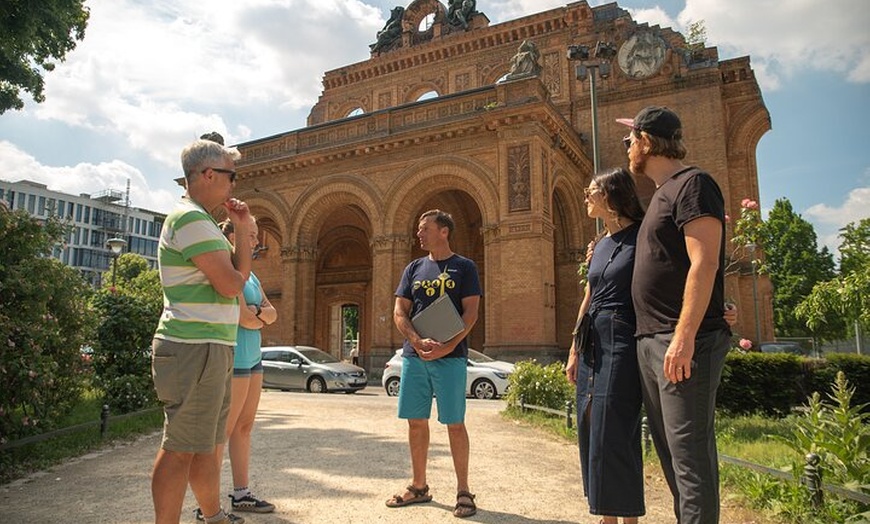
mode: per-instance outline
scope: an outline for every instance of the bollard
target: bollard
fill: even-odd
[[[565,404],[566,404],[566,428],[571,429],[573,425],[572,422],[572,415],[573,405],[572,401],[568,400]]]
[[[108,423],[110,412],[109,406],[105,403],[102,407],[101,414],[100,437],[104,438],[107,432],[108,428]]]
[[[643,417],[641,423],[642,439],[643,445],[644,455],[648,455],[651,451],[651,438],[648,421],[648,417]]]
[[[802,478],[802,483],[806,486],[810,496],[811,505],[815,508],[820,508],[823,504],[822,473],[822,469],[820,465],[820,456],[814,453],[810,453],[805,456],[806,463]]]

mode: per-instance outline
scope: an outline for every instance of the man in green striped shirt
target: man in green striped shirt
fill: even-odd
[[[165,419],[163,440],[154,465],[152,487],[156,524],[178,523],[188,482],[208,523],[243,523],[243,519],[225,514],[220,504],[220,468],[215,445],[224,442],[226,418],[230,403],[233,356],[239,313],[238,297],[250,273],[252,256],[250,243],[242,242],[234,247],[227,241],[210,213],[223,207],[241,237],[246,238],[250,222],[248,205],[231,197],[236,175],[233,162],[240,157],[238,151],[211,140],[197,140],[184,149],[181,156],[187,190],[175,209],[167,216],[161,234],[158,252],[161,282],[164,290],[164,308],[153,341],[152,373],[158,397],[164,406]]]

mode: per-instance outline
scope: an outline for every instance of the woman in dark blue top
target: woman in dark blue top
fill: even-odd
[[[589,314],[592,328],[585,348],[571,347],[566,372],[569,380],[577,385],[578,434],[584,491],[592,514],[602,516],[602,524],[617,524],[620,516],[625,524],[636,524],[639,516],[645,515],[641,439],[641,394],[636,351],[635,320],[630,291],[638,226],[643,217],[643,209],[638,199],[632,176],[625,169],[616,169],[595,175],[584,193],[588,216],[603,220],[605,228],[595,243],[589,266],[588,280],[577,320]]]

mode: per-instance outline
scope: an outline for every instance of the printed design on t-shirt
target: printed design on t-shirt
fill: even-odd
[[[438,275],[437,279],[423,280],[415,280],[413,283],[413,291],[415,292],[422,288],[424,291],[427,297],[441,296],[449,289],[453,289],[456,287],[456,283],[449,274],[449,269],[446,268],[442,273]]]

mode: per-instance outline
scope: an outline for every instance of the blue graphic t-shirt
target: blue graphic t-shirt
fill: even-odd
[[[432,260],[427,256],[412,261],[405,269],[395,295],[412,301],[411,318],[424,309],[440,296],[447,293],[460,315],[464,313],[461,300],[466,297],[482,295],[477,268],[472,260],[453,253],[448,259],[438,261]],[[446,358],[467,358],[467,342],[464,338]],[[403,346],[403,356],[417,356],[416,352],[406,339]]]

